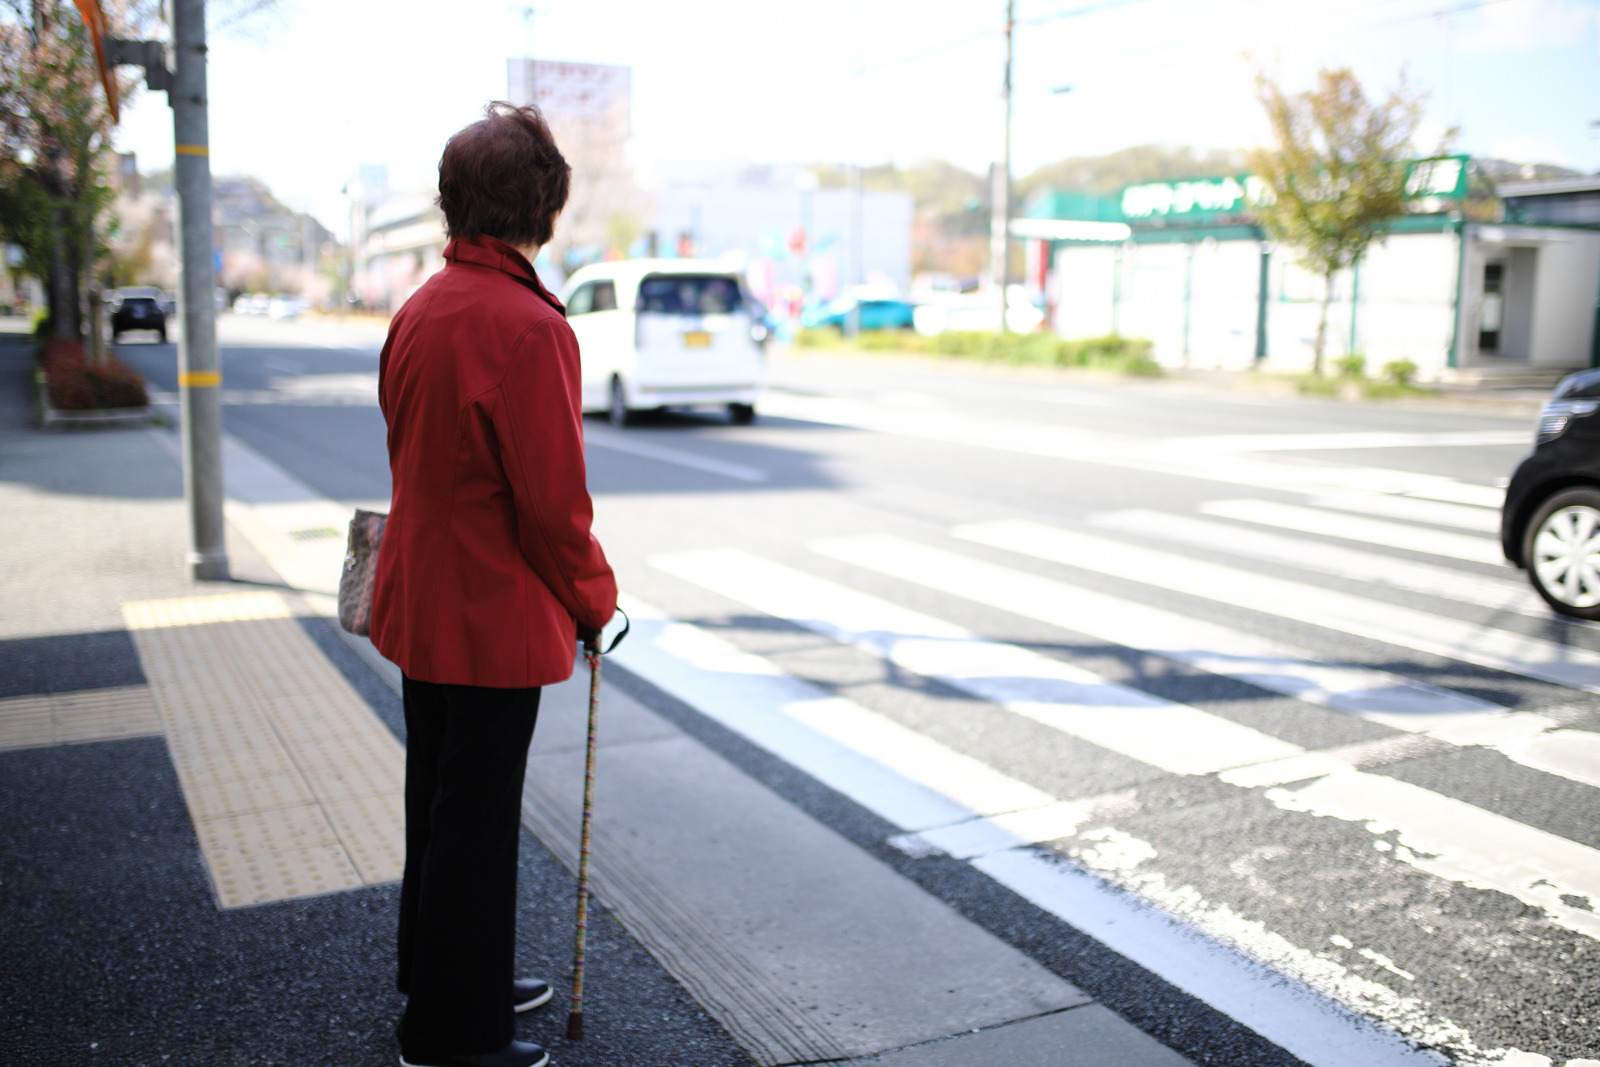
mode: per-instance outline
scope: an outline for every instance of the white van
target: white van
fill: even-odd
[[[742,285],[739,274],[708,260],[646,259],[599,263],[580,269],[569,278],[560,295],[579,343],[582,361],[582,402],[584,411],[606,411],[615,425],[626,425],[635,411],[687,405],[723,404],[736,425],[752,422],[765,375],[764,344],[767,333],[761,310]]]

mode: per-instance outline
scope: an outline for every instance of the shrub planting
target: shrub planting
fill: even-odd
[[[1353,354],[1341,358],[1335,361],[1339,377],[1354,379],[1364,378],[1366,362],[1365,357],[1359,354]]]
[[[89,362],[81,342],[57,339],[48,342],[41,348],[39,364],[45,378],[50,404],[60,411],[79,411],[142,407],[148,405],[148,396],[143,378],[112,355],[102,362]]]
[[[1402,387],[1411,386],[1419,368],[1412,360],[1402,358],[1385,363],[1383,367],[1383,373],[1394,384]]]
[[[796,334],[794,344],[800,348],[853,347],[860,351],[922,353],[955,358],[1024,365],[1086,369],[1149,377],[1162,375],[1161,367],[1152,357],[1152,341],[1113,335],[1066,341],[1048,332],[1008,333],[980,330],[945,331],[929,337],[905,330],[864,331],[853,339],[846,338],[834,327],[803,329]]]

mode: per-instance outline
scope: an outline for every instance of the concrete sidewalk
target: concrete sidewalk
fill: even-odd
[[[12,956],[0,980],[0,1047],[8,1064],[60,1064],[92,1056],[114,1063],[392,1063],[400,998],[391,990],[392,934],[401,855],[398,796],[404,741],[393,667],[328,621],[349,505],[323,499],[236,441],[226,448],[231,583],[194,585],[183,578],[184,519],[174,438],[167,430],[42,435],[26,427],[27,348],[0,339],[0,530],[8,595],[0,609],[0,818],[8,829],[0,896]],[[771,787],[714,742],[699,714],[613,667],[605,696],[595,870],[600,913],[591,920],[587,1040],[562,1043],[570,914],[586,691],[582,677],[547,691],[527,778],[519,965],[558,986],[554,1005],[519,1023],[519,1033],[550,1046],[557,1065],[773,1064],[861,1061],[908,1067],[987,1064],[1180,1067],[1186,1061]]]

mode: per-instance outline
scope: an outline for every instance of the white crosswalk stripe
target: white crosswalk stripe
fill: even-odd
[[[1500,528],[1500,514],[1493,509],[1445,503],[1392,494],[1342,494],[1315,498],[1310,502],[1313,506],[1358,513],[1379,517],[1455,528],[1483,534],[1498,535]]]
[[[1468,804],[1389,777],[1352,771],[1330,774],[1298,789],[1270,789],[1266,795],[1284,809],[1362,823],[1374,834],[1397,834],[1396,855],[1419,868],[1456,883],[1501,891],[1542,910],[1551,921],[1591,938],[1600,939],[1600,917],[1594,910],[1600,899],[1600,852]]]
[[[1204,514],[1358,542],[1369,545],[1378,545],[1492,565],[1500,565],[1505,560],[1498,542],[1485,537],[1425,529],[1420,527],[1264,500],[1243,499],[1209,502],[1200,508]]]
[[[1516,761],[1532,768],[1560,776],[1600,789],[1600,734],[1578,730],[1555,730],[1509,739],[1496,745],[1497,749]]]
[[[1087,521],[1093,526],[1286,565],[1374,585],[1420,593],[1492,609],[1548,619],[1550,609],[1523,581],[1497,579],[1318,541],[1296,538],[1192,516],[1157,512],[1149,509],[1131,509],[1092,516]]]
[[[1021,520],[967,526],[954,531],[958,537],[1031,556],[1193,595],[1410,649],[1593,692],[1600,692],[1600,654],[1540,639],[1271,576],[1115,542],[1106,539]]]

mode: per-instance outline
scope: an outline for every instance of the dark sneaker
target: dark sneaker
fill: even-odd
[[[514,1040],[497,1052],[470,1055],[407,1057],[403,1055],[400,1059],[401,1067],[545,1067],[549,1062],[549,1055],[540,1045]]]
[[[552,995],[552,990],[546,982],[535,979],[518,979],[513,981],[513,1006],[515,1012],[520,1013],[533,1009],[549,1001]]]

